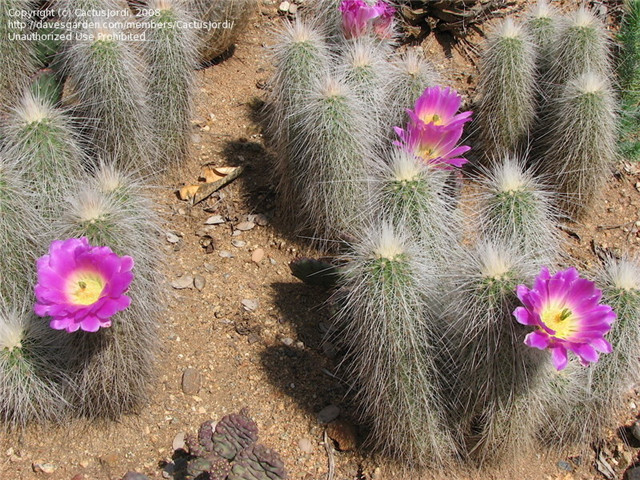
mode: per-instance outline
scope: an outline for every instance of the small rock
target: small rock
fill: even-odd
[[[211,272],[215,271],[215,265],[212,263],[205,262],[203,265],[205,269],[207,272]]]
[[[215,249],[215,243],[213,238],[209,235],[203,235],[199,240],[199,244],[204,250],[206,254],[211,254]]]
[[[640,441],[640,422],[636,421],[633,426],[631,430],[632,435],[634,436],[636,440]]]
[[[313,446],[311,441],[307,438],[301,438],[298,442],[298,446],[301,451],[305,453],[312,453],[313,451]]]
[[[245,247],[247,244],[247,242],[242,240],[234,239],[231,242],[234,247],[239,248]]]
[[[294,342],[294,340],[293,339],[289,337],[284,337],[286,338],[282,338],[281,341],[285,346],[291,346]]]
[[[557,466],[561,469],[566,471],[571,472],[573,471],[573,468],[568,461],[561,460],[557,462]]]
[[[252,252],[251,259],[253,263],[259,264],[262,260],[264,257],[264,250],[261,248],[257,248]]]
[[[276,265],[277,263],[277,261],[275,259],[271,258],[269,258],[269,261],[271,265]]]
[[[193,144],[197,144],[201,143],[201,136],[196,134],[192,134],[194,135],[191,135],[191,140]]]
[[[122,479],[123,480],[150,480],[148,479],[150,478],[145,475],[136,472],[130,471],[126,473]]]
[[[250,345],[260,342],[261,338],[258,334],[254,333],[250,333],[248,336],[247,340]]]
[[[171,285],[174,289],[185,289],[190,288],[193,286],[194,278],[190,275],[183,275],[177,279],[172,282]]]
[[[186,433],[184,432],[179,432],[174,438],[172,443],[172,447],[174,451],[179,450],[185,450],[186,445],[185,442],[185,437]],[[184,374],[183,377],[184,379]]]
[[[269,222],[267,218],[264,214],[257,214],[253,220],[251,220],[255,223],[260,226],[266,226],[270,223]]]
[[[244,221],[246,222],[241,222],[235,226],[235,230],[243,231],[247,231],[252,229],[256,226],[254,222]]]
[[[222,250],[218,253],[220,257],[225,258],[234,258],[234,255],[230,252],[226,250]]]
[[[213,215],[206,219],[204,223],[207,225],[215,225],[224,223],[224,218],[220,215]]]
[[[335,420],[328,425],[327,430],[328,435],[336,444],[336,446],[339,451],[350,451],[355,450],[357,441],[355,427],[351,424],[343,420]]]
[[[200,389],[201,383],[201,376],[198,370],[192,368],[188,368],[184,370],[182,377],[182,383],[181,383],[183,392],[187,395],[193,395],[197,394]]]
[[[71,478],[71,480],[87,480],[88,477],[84,474],[82,473],[78,473]],[[131,480],[127,478],[126,479],[126,474],[124,478],[123,476],[123,480]],[[148,478],[145,478],[145,480],[148,480]]]
[[[51,463],[39,462],[35,462],[32,464],[32,468],[35,473],[39,473],[50,474],[54,473],[57,469],[57,466]]]
[[[181,237],[172,232],[167,232],[166,235],[166,240],[170,243],[175,244],[181,241]]]
[[[254,299],[242,299],[241,303],[246,311],[253,311],[257,309],[259,305],[259,304],[258,300]]]
[[[106,455],[100,456],[98,460],[104,466],[112,469],[117,467],[121,465],[121,460],[117,454],[112,453]]]
[[[383,477],[381,468],[380,467],[376,467],[374,470],[372,477],[372,480],[382,480]]]
[[[195,287],[198,291],[202,291],[206,284],[206,281],[204,277],[200,275],[196,275],[193,280],[193,283]]]
[[[297,11],[298,7],[297,5],[293,4],[291,4],[288,10],[290,14],[295,15]]]
[[[281,2],[278,9],[279,9],[279,11],[284,13],[288,12],[288,11],[290,7],[290,3],[288,1],[284,1],[282,2]]]
[[[638,467],[634,467],[626,471],[626,477],[625,475],[626,480],[640,480],[640,466]]]
[[[340,412],[340,408],[337,406],[332,404],[322,409],[317,415],[317,419],[319,423],[323,424],[327,424],[333,421],[339,416]]]

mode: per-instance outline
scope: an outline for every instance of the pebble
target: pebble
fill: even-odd
[[[207,225],[215,225],[224,223],[224,218],[220,215],[213,215],[206,219],[204,223]]]
[[[382,480],[383,477],[381,468],[380,467],[376,467],[374,470],[372,477],[372,480]]]
[[[130,471],[126,473],[122,479],[123,480],[150,480],[148,479],[150,478],[145,475],[136,472]]]
[[[122,463],[122,462],[118,455],[114,453],[109,454],[105,455],[99,457],[99,461],[102,465],[110,468],[114,468],[119,467]]]
[[[185,441],[185,437],[186,433],[184,432],[179,432],[174,438],[172,443],[172,447],[174,451],[182,449],[184,450],[186,446]]]
[[[264,214],[257,214],[251,221],[255,222],[257,225],[262,226],[266,226],[270,223],[269,222],[267,218]]]
[[[230,252],[226,250],[222,250],[218,253],[220,257],[225,258],[234,258],[234,255]]]
[[[193,287],[194,279],[191,275],[183,275],[177,279],[172,282],[171,285],[174,289],[185,289]]]
[[[291,346],[294,342],[294,340],[293,339],[289,337],[284,337],[286,338],[282,338],[281,341],[285,346]]]
[[[635,467],[626,471],[626,477],[625,475],[626,480],[640,480],[640,467]]]
[[[312,453],[313,451],[313,446],[311,441],[307,438],[301,438],[298,442],[298,446],[301,451],[305,453]]]
[[[201,383],[201,376],[198,370],[194,368],[188,368],[183,371],[181,386],[183,391],[186,395],[193,395],[197,394],[200,389]]]
[[[568,461],[561,460],[557,462],[557,466],[561,469],[569,472],[573,471],[573,468]]]
[[[167,232],[166,235],[166,240],[170,243],[175,244],[179,242],[180,242],[180,236],[179,236],[172,232]]]
[[[54,473],[57,469],[57,466],[51,463],[39,462],[35,462],[32,464],[32,468],[35,473],[39,473],[50,474]]]
[[[247,242],[242,240],[235,239],[231,241],[232,245],[237,248],[241,248],[247,245]]]
[[[246,222],[241,222],[235,226],[235,230],[243,231],[247,231],[252,229],[256,226],[254,222],[244,221]]]
[[[211,272],[215,271],[215,265],[212,263],[205,262],[203,265],[205,269],[207,272]]]
[[[252,252],[251,259],[254,263],[258,264],[263,260],[264,256],[264,250],[261,248],[257,248]]]
[[[634,436],[636,440],[640,441],[640,422],[635,422],[631,430],[632,435]]]
[[[253,344],[258,343],[261,339],[261,338],[258,334],[254,333],[250,333],[252,334],[249,334],[247,340],[250,345]]]
[[[298,8],[297,5],[293,4],[291,4],[288,10],[290,14],[295,15],[297,11]]]
[[[198,291],[202,291],[206,284],[206,281],[204,277],[200,275],[196,275],[193,280],[193,283],[195,287]]]
[[[259,305],[259,303],[257,299],[242,299],[241,303],[246,311],[253,311],[257,309]]]
[[[340,408],[337,406],[332,404],[322,409],[317,415],[317,419],[319,423],[323,424],[327,424],[331,422],[337,418],[340,413]]]
[[[284,1],[280,3],[279,7],[279,11],[284,13],[288,12],[288,11],[290,7],[290,3],[288,1]]]

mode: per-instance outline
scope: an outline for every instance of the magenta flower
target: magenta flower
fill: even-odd
[[[466,111],[456,115],[461,103],[461,97],[456,91],[448,87],[444,88],[438,86],[434,86],[426,89],[416,102],[413,110],[406,110],[414,125],[433,123],[435,125],[439,125],[451,127],[457,126],[461,127],[471,119],[472,111]]]
[[[339,8],[342,13],[342,20],[344,36],[348,39],[360,37],[366,33],[369,25],[373,25],[375,33],[384,38],[388,38],[391,34],[393,15],[395,11],[392,7],[381,0],[375,5],[370,5],[363,0],[343,0]]]
[[[528,334],[525,339],[525,344],[534,348],[550,350],[553,365],[560,371],[568,365],[567,349],[573,351],[584,366],[598,361],[599,353],[611,353],[612,347],[604,337],[617,317],[610,306],[599,303],[602,293],[593,282],[579,277],[575,268],[570,268],[551,276],[544,266],[535,281],[532,290],[522,284],[518,286],[516,292],[524,306],[516,308],[513,314],[519,323],[536,327],[534,331]]]
[[[102,327],[111,327],[110,317],[129,306],[130,298],[125,294],[133,278],[132,270],[135,261],[129,256],[120,257],[108,247],[95,247],[90,245],[87,238],[58,240],[50,244],[49,253],[37,260],[37,283],[35,287],[36,303],[34,309],[36,314],[43,317],[50,317],[50,325],[53,329],[73,332],[79,329],[90,332],[96,332]]]
[[[396,141],[394,144],[417,156],[426,164],[437,168],[449,170],[453,167],[460,167],[468,161],[459,156],[470,150],[470,146],[463,146],[455,147],[462,133],[462,128],[457,126],[451,127],[443,127],[430,123],[417,125],[408,124],[407,131],[395,126],[394,129],[400,138],[401,142]]]
[[[393,35],[393,22],[395,14],[395,8],[382,0],[378,0],[376,7],[378,10],[379,16],[373,19],[372,24],[374,33],[380,38],[385,39],[390,39]]]

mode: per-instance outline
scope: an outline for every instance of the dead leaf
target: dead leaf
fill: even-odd
[[[189,200],[194,197],[197,192],[199,188],[199,185],[187,185],[179,189],[179,196],[181,200]]]
[[[238,167],[218,167],[204,166],[200,175],[200,179],[204,179],[205,183],[210,183],[215,182],[223,178],[228,175],[232,174],[236,171]]]

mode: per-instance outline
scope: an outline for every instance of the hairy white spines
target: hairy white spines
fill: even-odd
[[[445,377],[450,381],[453,415],[460,424],[464,434],[468,439],[471,456],[481,462],[495,460],[532,444],[537,424],[526,410],[526,395],[537,370],[546,359],[542,353],[524,345],[526,329],[516,322],[512,314],[518,302],[515,292],[517,284],[527,283],[537,273],[535,263],[515,248],[504,243],[484,240],[469,252],[461,250],[456,252],[459,257],[451,259],[451,294],[447,301],[448,306],[445,317],[450,324],[450,330],[444,335],[448,342],[449,364]]]
[[[7,427],[23,427],[29,422],[62,421],[69,406],[63,394],[66,382],[64,354],[69,352],[65,347],[65,337],[49,328],[47,320],[36,317],[32,310],[31,294],[14,294],[11,304],[0,297],[0,419]]]
[[[438,273],[420,249],[388,224],[378,222],[367,228],[347,255],[350,260],[342,273],[337,299],[342,306],[335,321],[348,351],[346,363],[354,383],[362,417],[372,424],[371,440],[377,447],[414,465],[442,464],[450,460],[455,447],[452,435],[446,425],[438,377],[433,358],[433,341],[437,337],[431,329],[429,320],[428,299],[435,292],[433,275]]]
[[[125,412],[137,410],[146,400],[153,377],[154,360],[158,350],[157,318],[163,299],[159,270],[161,263],[159,239],[159,221],[153,207],[143,193],[144,187],[129,176],[119,173],[112,165],[102,166],[95,176],[80,182],[65,195],[68,203],[53,226],[55,238],[87,236],[92,245],[109,246],[116,254],[131,256],[134,260],[134,278],[127,294],[131,299],[131,306],[114,316],[112,326],[95,333],[76,333],[72,347],[72,377],[77,388],[73,392],[72,402],[80,414],[85,416],[114,418]]]
[[[521,26],[506,18],[487,40],[487,45],[482,58],[478,90],[480,95],[475,122],[478,138],[482,144],[485,155],[492,156],[519,152],[527,140],[535,117],[536,85],[535,47],[527,32]]]
[[[151,123],[152,118],[147,100],[148,87],[147,68],[135,44],[127,40],[126,31],[121,28],[128,19],[119,17],[118,22],[109,22],[107,17],[95,16],[86,28],[87,36],[71,42],[65,46],[61,57],[63,71],[67,75],[71,94],[68,100],[74,106],[74,115],[83,120],[83,137],[86,147],[103,161],[112,162],[121,168],[155,173],[165,165],[161,158],[155,155]]]
[[[557,262],[560,254],[560,237],[556,228],[557,218],[552,202],[552,194],[537,181],[531,172],[525,169],[523,161],[507,156],[500,162],[494,162],[493,166],[480,180],[482,190],[478,193],[479,211],[477,219],[477,226],[486,237],[514,245],[534,258],[542,265],[551,266]]]
[[[149,99],[154,122],[154,132],[158,150],[170,165],[177,164],[186,157],[190,143],[191,118],[193,109],[194,81],[194,70],[197,65],[196,53],[197,43],[197,34],[195,29],[182,27],[189,19],[185,9],[184,0],[152,0],[147,3],[146,11],[155,13],[141,17],[149,25],[158,24],[164,27],[146,27],[146,39],[143,45],[150,70],[149,75]]]
[[[536,4],[528,13],[525,24],[525,27],[529,33],[531,38],[535,45],[536,55],[536,61],[539,78],[543,79],[550,66],[553,61],[551,54],[559,16],[558,12],[545,0],[539,0]],[[544,89],[544,84],[539,88]]]
[[[561,94],[553,104],[553,110],[549,120],[549,130],[545,138],[545,148],[539,158],[537,167],[549,179],[558,195],[561,211],[573,219],[580,219],[593,204],[600,192],[616,159],[617,139],[617,130],[616,107],[612,90],[607,79],[595,73],[590,72],[582,75],[571,81],[564,87]]]
[[[367,199],[366,176],[376,162],[374,155],[374,146],[377,140],[374,126],[368,120],[365,106],[342,78],[327,75],[316,84],[303,103],[291,127],[298,134],[291,141],[291,152],[297,163],[296,168],[290,172],[291,180],[302,187],[301,210],[316,238],[320,240],[336,240],[356,227],[354,222],[361,213]]]
[[[66,186],[82,174],[84,155],[77,142],[77,137],[72,127],[71,119],[38,94],[26,90],[18,104],[13,107],[6,124],[0,130],[0,135],[4,138],[7,157],[21,160],[23,170],[29,189],[36,194],[36,203],[41,215],[48,217],[53,214],[55,206]]]
[[[35,261],[41,248],[44,225],[43,218],[35,208],[33,195],[29,193],[24,180],[24,175],[19,166],[22,159],[10,160],[4,152],[0,152],[0,298],[10,301],[15,295],[21,295],[30,288],[35,277]]]
[[[29,29],[16,26],[20,19],[16,17],[15,12],[29,12],[36,8],[36,2],[32,0],[3,0],[0,4],[0,52],[0,109],[3,110],[8,106],[14,103],[14,98],[20,94],[28,83],[29,76],[37,70],[35,54],[33,50],[32,41],[19,38],[20,35],[29,33]]]

